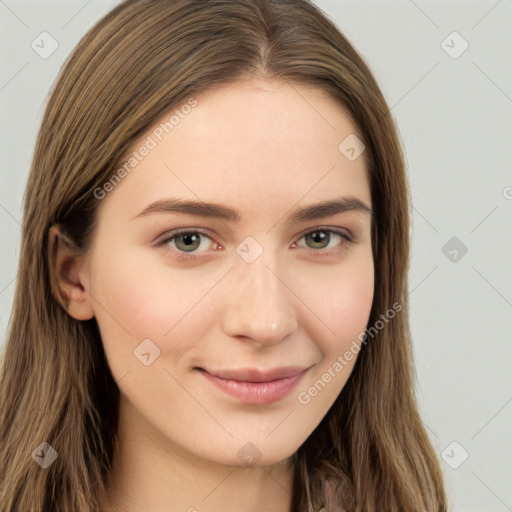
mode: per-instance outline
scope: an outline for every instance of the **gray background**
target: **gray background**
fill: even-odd
[[[510,326],[512,319],[512,242],[512,176],[509,152],[512,142],[512,0],[455,2],[416,0],[378,1],[317,0],[317,4],[332,18],[369,63],[391,107],[404,142],[413,202],[413,248],[409,281],[412,331],[417,372],[417,393],[423,418],[443,465],[453,512],[512,511],[512,389],[510,371],[512,352]],[[19,251],[21,204],[37,131],[48,92],[61,64],[85,32],[117,2],[113,1],[32,1],[0,0],[1,54],[0,98],[1,118],[0,157],[0,349],[3,345],[12,302]],[[44,59],[30,46],[46,30],[58,43],[57,50]],[[48,38],[43,47],[51,48]]]

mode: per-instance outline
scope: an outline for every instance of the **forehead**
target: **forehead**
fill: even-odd
[[[348,136],[362,137],[342,107],[322,91],[308,86],[255,79],[219,86],[170,109],[132,145],[120,165],[139,153],[136,165],[106,199],[124,211],[126,215],[136,214],[151,202],[169,196],[222,202],[261,216],[266,212],[273,218],[289,203],[295,203],[303,197],[311,201],[348,194],[358,197],[369,204],[370,198],[364,155],[351,162],[338,147]],[[140,158],[143,146],[149,148]]]

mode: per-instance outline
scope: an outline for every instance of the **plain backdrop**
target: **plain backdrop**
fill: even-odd
[[[512,512],[512,380],[511,376],[512,348],[511,330],[512,318],[512,170],[510,154],[512,140],[512,0],[458,2],[415,0],[377,1],[319,0],[315,1],[339,27],[369,63],[393,112],[404,144],[413,205],[413,246],[409,279],[411,319],[417,375],[417,394],[424,422],[441,459],[454,512]],[[0,0],[1,67],[0,86],[1,129],[0,146],[0,350],[3,346],[11,308],[19,253],[22,198],[37,134],[48,92],[63,62],[85,32],[117,2],[94,0],[38,1]]]

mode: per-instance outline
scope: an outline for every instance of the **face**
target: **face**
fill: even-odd
[[[349,377],[357,357],[344,357],[367,326],[373,297],[374,275],[371,241],[371,217],[361,206],[371,207],[370,185],[362,157],[349,159],[337,146],[357,130],[339,106],[319,91],[307,87],[253,79],[216,88],[165,115],[133,147],[141,159],[120,182],[102,189],[109,190],[100,201],[95,239],[80,274],[91,310],[98,323],[108,361],[130,421],[139,426],[140,434],[157,441],[163,448],[220,463],[234,465],[266,465],[287,459],[298,449],[327,413]],[[348,196],[358,200],[336,208],[299,211],[321,202],[336,201]],[[218,207],[182,207],[185,201],[213,203]],[[179,113],[166,133],[160,122],[168,122],[177,109]]]

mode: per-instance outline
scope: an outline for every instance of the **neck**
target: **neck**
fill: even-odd
[[[221,510],[225,512],[255,512],[263,510],[270,512],[291,511],[291,497],[294,471],[287,460],[267,467],[249,467],[229,466],[198,457],[171,442],[168,438],[163,439],[147,431],[148,427],[139,421],[130,403],[121,395],[119,411],[118,449],[114,457],[111,479],[107,488],[107,501],[101,509],[105,512],[138,512],[145,509],[154,512],[211,512]]]

